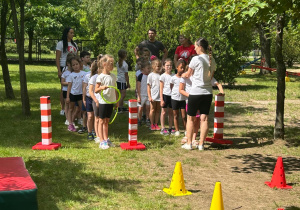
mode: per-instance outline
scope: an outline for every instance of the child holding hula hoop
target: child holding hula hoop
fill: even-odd
[[[97,77],[96,82],[95,93],[101,93],[101,97],[98,98],[99,104],[99,127],[98,131],[100,142],[99,149],[107,149],[112,146],[112,144],[108,137],[108,126],[111,115],[113,111],[114,104],[110,103],[116,101],[118,93],[115,89],[108,87],[111,86],[116,86],[116,81],[117,79],[115,75],[111,73],[114,67],[114,58],[110,55],[104,55],[100,60],[100,66],[102,73]],[[116,105],[118,108],[118,101]]]

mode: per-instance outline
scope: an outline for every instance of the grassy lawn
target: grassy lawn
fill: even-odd
[[[230,146],[220,146],[209,143],[205,145],[206,150],[201,152],[197,150],[187,151],[180,148],[180,141],[182,137],[178,138],[171,136],[161,136],[158,131],[154,132],[143,126],[138,131],[138,140],[147,146],[147,151],[122,151],[118,145],[122,142],[126,142],[128,134],[128,115],[124,113],[119,115],[113,124],[109,128],[109,135],[116,147],[101,151],[96,143],[87,141],[85,134],[70,133],[64,124],[65,118],[59,115],[59,95],[60,87],[55,66],[40,66],[30,65],[26,66],[28,86],[32,115],[28,117],[22,117],[21,110],[18,65],[9,65],[16,100],[6,100],[2,75],[0,81],[0,157],[23,157],[27,168],[38,189],[38,197],[39,209],[189,209],[209,209],[213,193],[215,182],[221,181],[225,209],[276,209],[280,207],[287,209],[300,209],[300,116],[298,111],[300,107],[300,77],[291,77],[291,82],[286,84],[285,121],[286,140],[273,140],[273,131],[275,119],[276,99],[276,74],[260,76],[256,73],[252,73],[250,69],[246,70],[247,74],[237,78],[236,86],[230,87],[224,86],[226,97],[224,138],[233,140],[234,144]],[[51,96],[52,110],[53,142],[59,142],[63,147],[56,151],[34,151],[30,148],[41,140],[39,96]],[[173,171],[177,160],[182,163],[186,189],[193,192],[191,196],[177,197],[171,197],[161,190],[170,186]],[[293,190],[280,190],[272,189],[264,185],[264,181],[271,181],[272,175],[278,155],[283,157],[287,183],[293,186]],[[213,136],[213,106],[211,107],[209,136]],[[128,91],[126,100],[134,97],[134,88]],[[135,87],[134,72],[130,72],[131,86]]]

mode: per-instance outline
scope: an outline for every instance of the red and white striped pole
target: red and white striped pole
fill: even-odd
[[[42,142],[37,143],[36,145],[32,147],[32,149],[41,150],[50,150],[57,149],[62,145],[58,143],[52,143],[52,126],[51,111],[51,107],[50,96],[42,96],[41,98],[40,96],[40,100],[41,120],[41,126]]]
[[[132,99],[128,101],[129,111],[129,122],[128,139],[128,143],[121,143],[120,146],[123,150],[142,150],[146,149],[145,145],[142,144],[137,142],[138,124],[138,115],[137,100],[133,99]]]
[[[234,143],[230,140],[224,140],[223,138],[224,120],[224,96],[223,94],[219,94],[215,96],[214,121],[214,134],[213,138],[206,138],[206,141],[208,141],[221,144],[230,144]]]

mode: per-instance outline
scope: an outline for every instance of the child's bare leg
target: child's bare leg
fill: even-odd
[[[169,124],[169,128],[172,128],[173,126],[174,117],[173,116],[173,112],[172,108],[168,108],[168,118],[169,122],[168,120]]]
[[[95,115],[94,125],[94,129],[97,137],[99,137],[99,117],[96,117]]]
[[[73,111],[75,108],[75,103],[74,102],[70,102],[69,105],[69,109],[68,114],[67,112],[69,124],[72,124],[73,123],[72,118],[74,111]]]
[[[181,109],[181,113],[182,119],[184,130],[186,130],[186,120],[187,122],[186,115],[186,110],[185,109]]]
[[[159,120],[160,112],[160,103],[161,102],[157,101],[156,100],[154,109],[155,113],[154,112],[155,116],[154,120],[155,124],[158,124]]]
[[[87,128],[89,133],[91,133],[93,128],[94,122],[94,113],[92,112],[87,112]]]
[[[104,128],[105,119],[103,119],[99,118],[99,124],[98,129],[100,142],[101,141],[105,140],[104,139],[104,131],[103,126]]]
[[[149,119],[150,107],[150,105],[146,105],[146,119]]]
[[[150,111],[149,115],[151,124],[152,126],[154,124],[155,110],[154,111],[155,104],[154,100],[153,102],[150,102]]]
[[[124,105],[124,100],[126,96],[126,89],[122,89],[124,90],[120,90],[121,96],[121,97],[119,101],[119,106],[121,109]]]
[[[108,127],[110,118],[106,118],[104,119],[103,128],[103,136],[104,140],[107,140],[108,138]]]
[[[65,102],[67,101],[64,99],[64,103],[65,105],[64,106],[65,110],[64,108],[66,120],[70,121],[68,119],[69,109],[69,104]]]
[[[163,108],[162,107],[161,112],[160,118],[161,126],[162,129],[165,128],[165,121],[166,109],[168,108]]]
[[[179,114],[179,110],[173,110],[174,122],[175,130],[178,131],[179,131],[179,125],[178,120]]]

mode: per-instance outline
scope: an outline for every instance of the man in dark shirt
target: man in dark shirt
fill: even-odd
[[[151,27],[148,31],[148,36],[149,40],[145,40],[143,41],[136,47],[135,52],[136,58],[139,58],[139,51],[143,48],[145,47],[149,49],[152,55],[154,55],[159,58],[160,58],[160,54],[161,50],[163,52],[163,56],[162,60],[164,61],[167,57],[168,55],[168,51],[162,43],[163,42],[158,41],[155,39],[156,35],[156,30],[152,28]]]

